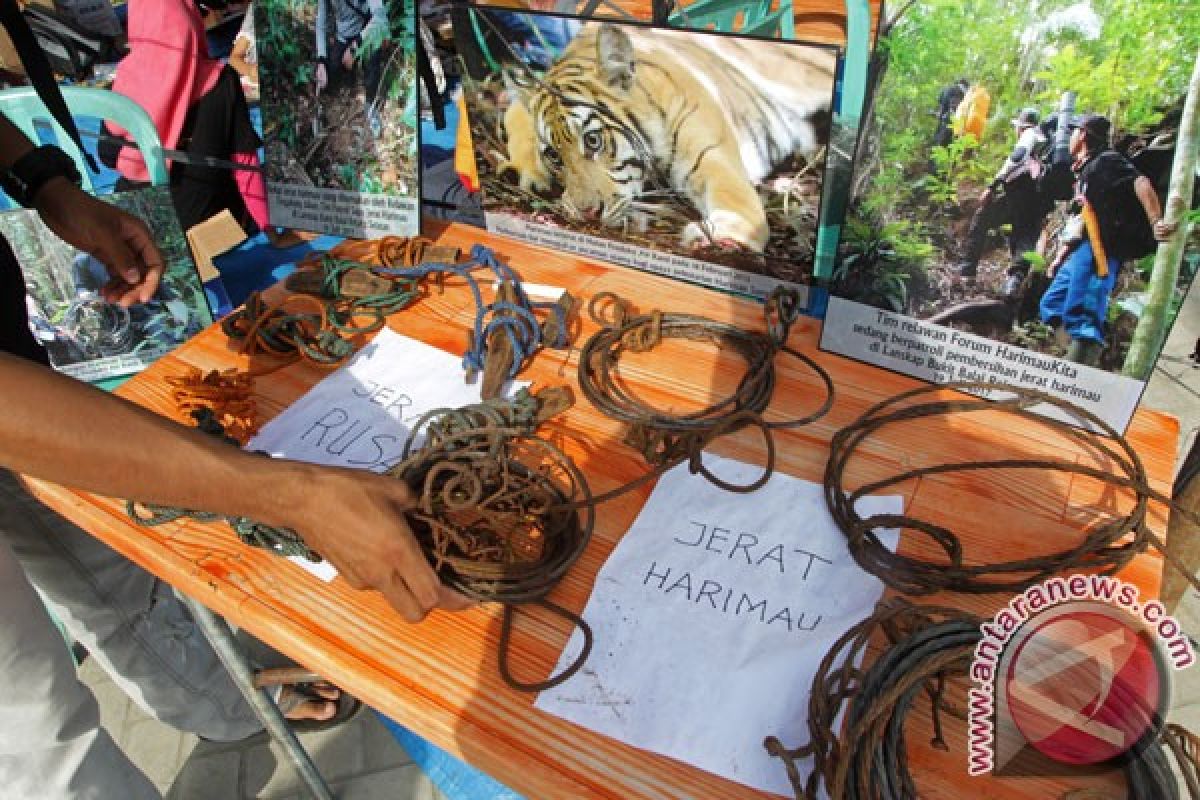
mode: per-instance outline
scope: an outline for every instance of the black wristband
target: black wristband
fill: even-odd
[[[42,145],[25,154],[7,170],[0,170],[0,185],[10,197],[24,207],[32,208],[40,191],[47,182],[57,177],[64,177],[77,186],[81,183],[80,174],[73,160],[64,152],[54,145]]]

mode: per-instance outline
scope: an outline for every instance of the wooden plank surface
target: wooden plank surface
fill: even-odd
[[[129,557],[384,713],[508,784],[531,800],[769,797],[665,757],[652,755],[536,711],[532,697],[506,688],[495,668],[501,609],[491,605],[460,614],[435,613],[421,625],[407,626],[376,594],[351,590],[341,579],[325,585],[285,560],[242,546],[224,526],[184,522],[150,530],[129,524],[120,502],[38,483],[45,500]],[[1077,540],[1081,526],[1105,513],[1111,501],[1082,480],[1018,472],[924,479],[900,487],[909,510],[961,530],[968,561],[998,560],[1040,552]],[[667,311],[686,311],[762,330],[761,306],[715,292],[518,243],[468,227],[429,225],[441,243],[467,248],[485,241],[527,281],[566,287],[583,300],[608,290]],[[973,418],[906,424],[866,449],[850,470],[850,484],[925,463],[931,458],[1047,454],[1084,460],[1092,458],[1059,435],[989,411]],[[820,482],[832,434],[886,396],[917,386],[914,381],[816,350],[820,322],[802,317],[789,343],[818,360],[833,376],[838,396],[831,413],[811,426],[778,434],[779,469],[801,478]],[[601,416],[583,400],[549,427],[600,493],[642,473],[640,457],[620,443],[622,426]],[[696,343],[683,358],[629,361],[631,381],[682,408],[692,407],[738,377],[737,357]],[[194,368],[252,367],[214,326],[127,383],[119,393],[162,414],[171,411],[164,378]],[[967,782],[963,724],[947,720],[950,753],[933,750],[928,709],[917,708],[909,726],[910,755],[923,798],[961,797]],[[449,280],[443,294],[434,290],[388,322],[393,329],[459,355],[474,311],[466,287]],[[601,507],[592,544],[550,597],[570,609],[583,609],[598,570],[648,497],[649,485]],[[520,615],[513,651],[514,670],[526,680],[548,675],[569,633],[564,624]],[[1168,416],[1142,411],[1130,426],[1129,439],[1140,453],[1155,487],[1167,491],[1172,475],[1178,424]],[[326,373],[298,363],[257,379],[256,392],[263,421],[279,413]],[[819,382],[800,364],[782,362],[771,419],[805,414],[820,402]],[[971,778],[971,791],[994,798],[1056,797],[1064,786],[1048,778],[997,781]],[[579,345],[572,352],[542,352],[523,377],[538,385],[575,384]],[[764,451],[754,432],[723,439],[714,449],[723,455],[760,463]],[[1122,574],[1149,594],[1157,593],[1161,561],[1145,553]],[[936,595],[929,600],[990,615],[1009,598]],[[927,543],[905,536],[901,551],[932,555]],[[1161,534],[1166,529],[1163,508],[1153,508],[1152,527]],[[597,328],[591,320],[582,319],[578,344]],[[1101,776],[1097,784],[1119,784],[1119,778]]]

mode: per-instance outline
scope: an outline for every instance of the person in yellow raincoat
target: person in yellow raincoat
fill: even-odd
[[[982,141],[983,133],[990,108],[990,92],[981,84],[974,84],[968,90],[955,112],[953,127],[956,137],[961,137],[972,133],[977,143]]]

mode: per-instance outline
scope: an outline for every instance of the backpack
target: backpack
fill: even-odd
[[[88,31],[78,26],[59,14],[37,4],[29,4],[23,12],[38,44],[54,71],[74,81],[79,81],[91,77],[94,64],[117,61],[124,54],[117,46],[113,37]]]
[[[1158,245],[1150,222],[1134,188],[1135,181],[1142,175],[1124,155],[1110,149],[1098,157],[1114,162],[1118,159],[1124,163],[1113,168],[1121,174],[1112,183],[1101,204],[1096,208],[1106,245],[1110,254],[1124,261],[1139,259],[1154,252]]]

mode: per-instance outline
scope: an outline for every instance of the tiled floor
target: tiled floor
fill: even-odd
[[[239,745],[205,743],[147,717],[122,694],[90,659],[80,668],[83,679],[98,695],[104,724],[137,765],[145,771],[170,800],[298,800],[307,797],[288,762],[265,740]],[[446,800],[371,712],[365,710],[353,721],[330,732],[301,735],[301,739],[340,800]],[[1191,444],[1200,428],[1200,368],[1188,357],[1200,334],[1200,291],[1194,291],[1182,311],[1142,403],[1175,414],[1181,421],[1181,454]],[[1200,732],[1200,670],[1193,669],[1176,679],[1172,718]],[[1200,639],[1200,597],[1192,590],[1177,613],[1186,630]]]
[[[264,738],[238,744],[206,743],[146,716],[108,678],[90,658],[80,668],[81,679],[94,690],[100,705],[102,722],[137,766],[160,788],[167,800],[298,800],[309,797],[287,760]],[[299,735],[338,800],[446,800],[402,749],[372,711],[365,710],[353,720],[333,730]]]

